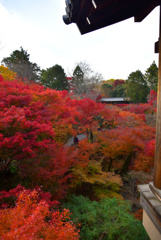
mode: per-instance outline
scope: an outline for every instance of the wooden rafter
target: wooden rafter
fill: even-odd
[[[72,17],[71,22],[72,22],[76,23],[81,33],[82,34],[86,33],[102,28],[129,18],[131,17],[135,17],[135,21],[141,21],[157,6],[161,3],[161,0],[71,0],[73,4],[72,15]]]

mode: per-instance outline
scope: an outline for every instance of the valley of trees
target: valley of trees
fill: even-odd
[[[145,240],[149,238],[141,223],[142,210],[139,201],[139,194],[137,190],[137,184],[147,183],[153,179],[153,171],[155,140],[155,130],[157,69],[154,62],[143,75],[139,70],[130,74],[126,81],[121,79],[106,81],[99,85],[100,75],[92,71],[87,63],[77,64],[73,72],[72,80],[68,83],[66,74],[59,64],[42,71],[36,64],[30,62],[28,53],[22,48],[13,52],[10,57],[4,59],[5,66],[0,65],[0,209],[0,236],[1,240],[18,239],[54,239],[71,240],[81,239],[96,240],[100,239],[105,240],[126,239]],[[131,97],[133,104],[107,105],[94,101],[99,96]],[[86,135],[85,139],[81,140],[76,144],[67,145],[69,138],[82,133]],[[138,86],[142,86],[141,93]],[[134,94],[135,89],[138,99]],[[22,68],[27,70],[21,72]]]

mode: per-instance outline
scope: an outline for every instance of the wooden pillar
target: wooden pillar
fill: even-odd
[[[156,128],[156,140],[155,153],[154,170],[154,186],[159,189],[161,189],[161,5],[160,7],[160,23],[159,40],[159,62],[158,79],[158,83],[157,100],[157,111]]]

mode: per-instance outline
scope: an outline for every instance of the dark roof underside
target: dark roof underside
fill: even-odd
[[[136,22],[140,22],[141,21],[157,6],[161,4],[161,0],[71,0],[72,4],[72,15],[71,13],[70,23],[72,22],[76,23],[81,33],[82,34],[83,34],[102,28],[129,18],[134,17]]]

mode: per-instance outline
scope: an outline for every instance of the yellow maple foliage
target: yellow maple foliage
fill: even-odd
[[[8,67],[4,67],[2,64],[0,67],[0,74],[3,78],[5,81],[12,81],[16,79],[17,74],[14,72],[10,70],[9,69]]]

